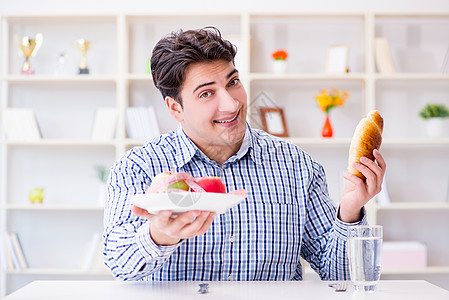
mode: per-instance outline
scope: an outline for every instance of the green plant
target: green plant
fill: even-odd
[[[97,173],[97,177],[101,182],[105,183],[107,181],[107,177],[108,173],[107,172],[107,168],[105,166],[101,165],[97,165],[94,167]]]
[[[424,107],[423,107],[419,113],[420,117],[426,120],[432,118],[442,118],[449,117],[449,111],[447,107],[445,105],[441,104],[428,104]]]

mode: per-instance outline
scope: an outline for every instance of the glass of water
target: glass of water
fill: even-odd
[[[353,282],[356,291],[364,291],[373,292],[380,277],[382,253],[383,227],[378,225],[363,225],[359,226],[353,226],[348,229],[348,252],[350,273],[351,281]]]

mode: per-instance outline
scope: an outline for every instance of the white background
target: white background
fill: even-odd
[[[88,13],[116,13],[120,12],[129,13],[133,13],[168,12],[173,13],[180,12],[185,13],[211,11],[212,12],[236,12],[249,11],[253,12],[300,11],[328,11],[332,10],[339,11],[375,11],[379,12],[392,11],[410,12],[415,11],[419,12],[449,9],[449,0],[341,0],[337,1],[331,0],[319,0],[309,1],[299,0],[295,1],[289,0],[277,0],[223,1],[203,1],[193,0],[189,1],[181,0],[164,1],[138,0],[100,0],[96,1],[88,0],[78,0],[74,1],[60,0],[0,0],[0,13],[4,14],[49,13],[87,14]]]
[[[177,0],[173,1],[115,0],[104,1],[86,0],[0,0],[0,15],[15,15],[40,14],[44,15],[107,14],[125,13],[130,14],[139,14],[162,13],[182,14],[211,12],[215,14],[221,12],[227,13],[248,11],[253,13],[262,12],[340,12],[404,12],[449,11],[449,0],[318,0],[311,1],[297,0],[280,0],[222,1],[193,1]],[[433,153],[433,159],[431,165],[421,148],[409,150],[403,154],[390,148],[383,153],[390,158],[389,169],[398,171],[391,178],[392,182],[389,186],[391,195],[401,195],[405,199],[442,200],[435,197],[429,197],[429,193],[416,195],[414,188],[409,191],[397,190],[396,186],[407,186],[407,182],[413,182],[410,174],[422,173],[424,177],[438,169],[440,162],[447,162],[447,154],[444,149],[436,149]],[[389,237],[393,239],[407,238],[412,239],[416,236],[429,236],[429,240],[439,242],[438,230],[429,230],[418,225],[414,220],[419,219],[439,229],[448,227],[447,212],[421,211],[412,212],[408,218],[398,226],[397,210],[381,215],[380,220],[386,228],[394,228]],[[43,247],[46,236],[27,229],[30,223],[75,224],[79,214],[73,216],[66,212],[56,219],[46,211],[42,214],[13,212],[8,218],[18,232],[27,232],[34,240],[24,235],[24,240],[34,247],[36,256],[27,252],[28,258],[31,262],[41,259],[39,254],[45,251]],[[62,150],[52,147],[44,147],[33,153],[44,159],[36,165],[38,170],[44,169],[48,172],[38,179],[43,183],[56,179],[50,174],[65,174],[56,180],[60,186],[73,181],[70,173],[64,171],[72,169],[77,162],[59,162],[57,166],[64,166],[65,170],[54,166],[50,168],[43,164],[52,158],[53,153]],[[23,194],[21,198],[26,200],[26,191],[16,186],[22,180],[28,182],[35,176],[31,172],[24,175],[19,171],[32,162],[33,156],[29,154],[36,149],[28,150],[20,148],[11,152],[15,161],[21,161],[21,166],[15,165],[15,171],[10,172],[9,189]],[[65,150],[70,157],[78,155],[82,158],[90,157],[91,161],[84,163],[87,168],[98,160],[104,160],[106,165],[108,157],[115,157],[110,148],[100,149],[93,153],[80,147],[73,149]],[[325,160],[329,153],[320,146],[309,146],[306,150],[314,153],[315,158],[335,172],[329,172],[332,178],[338,178],[338,171],[345,168],[346,161],[336,162],[332,159]],[[78,236],[68,246],[74,249],[83,242],[80,236],[89,237],[89,233],[79,233],[80,228],[68,226],[55,230],[54,235],[67,235]],[[103,99],[114,99],[116,95],[105,93],[105,95],[96,95],[96,103],[88,103],[80,97],[80,102],[74,103],[70,109],[88,109],[89,105],[96,106],[109,104]],[[45,99],[45,89],[34,88],[35,93],[46,101],[42,107],[55,107],[56,99],[63,98],[63,89],[53,91],[53,96]],[[131,99],[134,106],[148,97],[143,83],[133,83]],[[101,220],[94,220],[98,212],[86,212],[95,216],[86,216],[87,226],[82,226],[81,231],[96,230],[101,232]],[[396,97],[397,85],[391,88],[386,82],[377,93],[385,99]],[[448,254],[433,252],[434,256],[430,258],[430,263],[447,265]],[[81,193],[71,193],[68,200],[83,203],[89,199],[84,189]],[[353,99],[362,98],[359,91],[362,89],[349,83],[347,87]],[[350,136],[352,132],[348,123],[339,124],[340,132],[336,135]],[[251,88],[253,96],[266,87],[266,82],[255,82]],[[394,128],[386,133],[391,132],[393,137],[409,137],[411,131],[398,132],[399,129]],[[42,263],[42,266],[65,265],[61,261],[53,257]],[[81,121],[72,120],[80,125],[72,134],[69,127],[65,132],[72,138],[79,138]],[[446,186],[447,177],[435,176],[434,185],[438,187]],[[391,114],[410,104],[397,102],[398,109],[386,110],[388,120],[393,117],[387,114]],[[345,157],[347,149],[335,148],[335,157]],[[306,128],[291,128],[293,135],[301,136],[303,130],[311,131]],[[49,188],[46,197],[50,200],[63,198],[58,194],[53,194]],[[139,62],[130,61],[131,71],[138,73]],[[22,90],[11,88],[11,93],[22,99],[27,97],[21,97]],[[313,72],[307,69],[308,65],[297,59],[297,65],[305,69],[300,71]],[[427,93],[420,98],[430,97],[435,98],[441,94],[447,95],[445,89],[437,95]],[[352,71],[362,71],[362,66],[351,63]],[[423,132],[417,136],[424,135],[423,128],[413,128],[413,134]],[[361,107],[350,108],[347,103],[347,111],[361,112]],[[77,266],[80,262],[75,258],[68,267]],[[90,66],[95,70],[95,59],[91,55]],[[52,116],[51,112],[36,111],[37,115],[46,113],[48,118]],[[295,99],[285,99],[284,105],[289,106]],[[423,103],[420,102],[408,110],[417,110]],[[334,189],[330,195],[340,195],[341,191]],[[334,187],[339,186],[337,179],[329,184]],[[76,96],[79,91],[72,87],[71,94]],[[92,178],[85,178],[86,181],[95,181],[94,175],[92,170]],[[387,105],[385,101],[379,103],[380,109]],[[429,248],[441,249],[445,247],[435,247],[430,243]],[[335,110],[335,119],[339,118],[339,111]],[[294,116],[287,116],[287,119],[295,121]],[[261,71],[269,66],[259,65]],[[39,62],[35,61],[35,67],[39,70]],[[440,244],[447,244],[447,236]],[[132,53],[132,57],[139,57],[138,53]],[[87,124],[84,136],[89,133]],[[310,94],[306,99],[313,99],[313,94]],[[105,70],[108,75],[115,71]],[[58,136],[44,136],[50,138],[58,138]],[[89,173],[90,169],[85,169],[83,173]],[[306,112],[313,111],[307,106]],[[425,178],[417,182],[426,182]],[[82,183],[85,187],[91,183]],[[351,51],[358,51],[353,46]],[[358,118],[358,113],[351,118]],[[415,276],[422,279],[422,274]],[[90,54],[94,55],[95,47]],[[415,66],[417,64],[403,64]],[[398,90],[405,90],[408,86]],[[419,92],[411,91],[415,95]],[[297,117],[304,117],[296,113]],[[403,124],[408,123],[405,118]],[[436,190],[435,194],[442,194]],[[415,161],[410,166],[410,161]],[[137,51],[146,47],[140,47]],[[308,102],[310,106],[314,103]],[[46,52],[42,51],[41,56]],[[278,98],[283,98],[281,94]],[[46,132],[46,128],[41,128]]]

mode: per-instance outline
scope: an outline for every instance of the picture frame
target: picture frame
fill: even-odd
[[[326,68],[326,74],[341,74],[348,73],[349,44],[341,44],[339,45],[333,45],[329,46],[327,51]]]
[[[287,137],[289,136],[283,109],[278,107],[260,107],[260,113],[262,124],[262,129],[268,133],[278,137]]]

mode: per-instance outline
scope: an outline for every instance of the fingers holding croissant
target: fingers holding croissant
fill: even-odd
[[[348,174],[345,178],[352,182],[355,185],[359,184],[367,189],[368,194],[375,195],[381,191],[382,182],[386,169],[386,163],[379,151],[375,149],[373,153],[375,161],[362,156],[359,163],[354,163],[354,168],[358,170],[363,175],[365,179],[361,180],[357,177],[353,175]],[[353,177],[354,179],[350,178]]]
[[[382,142],[383,119],[378,111],[374,110],[369,113],[366,118],[363,118],[356,127],[351,143],[349,152],[348,169],[349,173],[358,177],[365,181],[367,177],[353,167],[354,162],[360,164],[361,157],[366,157],[373,161],[375,160],[373,152],[376,148],[377,151],[380,147]]]

